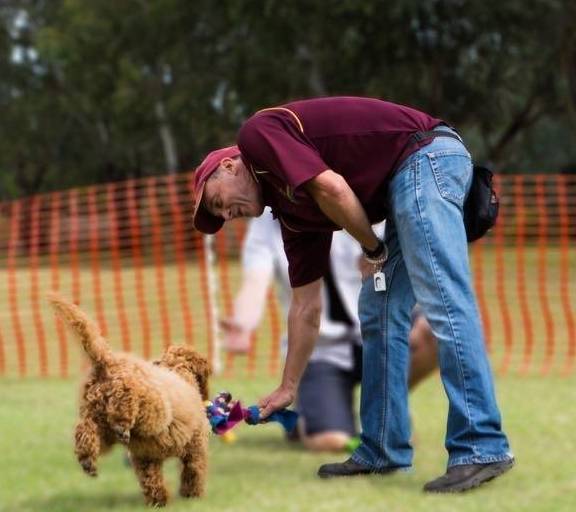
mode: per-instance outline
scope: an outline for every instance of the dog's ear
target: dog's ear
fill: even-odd
[[[209,387],[208,382],[209,378],[212,373],[212,369],[210,364],[207,359],[189,347],[183,346],[171,346],[165,352],[161,360],[161,364],[173,369],[180,368],[188,373],[192,373],[196,381],[203,400],[209,400]]]
[[[212,369],[210,364],[206,358],[195,352],[191,353],[190,361],[192,366],[192,370],[196,379],[202,399],[207,401],[209,398],[209,378],[212,373]]]

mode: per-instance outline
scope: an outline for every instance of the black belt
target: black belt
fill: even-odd
[[[461,142],[463,141],[460,136],[455,133],[447,131],[441,130],[432,130],[428,131],[421,131],[415,132],[410,136],[409,140],[409,144],[412,145],[421,142],[422,140],[429,139],[441,136],[453,138]]]
[[[408,147],[418,143],[424,140],[439,137],[449,137],[457,140],[463,142],[460,136],[455,133],[449,131],[439,130],[432,130],[428,131],[421,131],[415,132],[411,134],[408,140]],[[398,164],[387,177],[387,182],[389,182],[397,173],[399,166]],[[442,124],[438,126],[444,126],[450,128],[448,125]]]

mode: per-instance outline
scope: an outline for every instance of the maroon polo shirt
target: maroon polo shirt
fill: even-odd
[[[362,203],[371,223],[379,222],[386,217],[386,185],[391,174],[407,156],[430,141],[426,140],[416,144],[409,144],[409,138],[415,131],[429,131],[443,121],[408,107],[376,99],[352,97],[329,97],[298,101],[258,112],[246,121],[239,131],[237,141],[244,162],[261,184],[265,203],[271,207],[274,215],[281,221],[284,245],[289,264],[290,281],[293,287],[305,285],[323,276],[328,268],[332,232],[339,229],[321,210],[302,185],[329,168],[343,177]]]

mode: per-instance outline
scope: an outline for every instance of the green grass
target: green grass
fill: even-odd
[[[230,446],[212,438],[208,494],[203,500],[192,502],[174,496],[177,485],[177,464],[173,461],[166,468],[167,481],[173,496],[169,510],[225,511],[340,511],[425,512],[519,511],[576,511],[576,474],[572,455],[576,452],[576,439],[572,431],[576,422],[576,374],[568,378],[557,377],[565,361],[570,342],[560,297],[559,251],[552,248],[548,251],[545,280],[537,260],[537,250],[533,247],[526,250],[526,294],[535,344],[530,376],[518,377],[526,345],[526,330],[520,309],[518,293],[519,271],[515,249],[507,248],[503,256],[505,267],[500,284],[494,250],[486,248],[483,254],[484,298],[491,325],[491,358],[494,368],[501,371],[507,340],[511,365],[507,376],[498,378],[498,392],[504,420],[519,465],[511,472],[483,489],[461,496],[429,496],[421,493],[422,484],[443,472],[446,459],[443,444],[447,405],[437,376],[424,383],[411,397],[417,444],[414,471],[387,477],[374,476],[342,481],[320,481],[315,475],[318,465],[343,457],[308,453],[284,442],[279,426],[238,427],[238,441]],[[14,323],[7,288],[0,295],[0,322],[7,377],[0,380],[0,511],[84,512],[145,510],[135,477],[124,465],[120,448],[101,460],[99,478],[85,477],[73,457],[72,432],[76,416],[77,380],[39,380],[39,342],[30,297],[31,271],[25,266],[15,271],[19,315],[25,347],[28,379],[20,379]],[[249,404],[275,387],[275,381],[267,377],[273,356],[269,318],[259,332],[254,372],[258,379],[245,379],[251,370],[244,357],[234,359],[234,380],[217,379],[211,389],[228,389]],[[194,324],[194,344],[201,350],[206,351],[206,324],[197,266],[191,262],[186,268],[187,293]],[[167,264],[163,269],[167,293],[165,302],[171,318],[171,342],[184,343],[177,267]],[[144,266],[145,298],[150,314],[152,354],[159,354],[163,345],[155,268]],[[133,350],[141,354],[141,319],[135,298],[134,269],[127,265],[121,270],[127,318],[131,326]],[[103,307],[112,346],[119,347],[121,342],[111,269],[104,264],[101,276]],[[545,351],[546,336],[539,284],[544,283],[555,329],[555,345],[551,375],[545,378],[538,376]],[[43,301],[40,321],[45,326],[49,376],[59,375],[60,349],[53,314]],[[79,270],[83,306],[95,317],[92,273],[84,264]],[[67,335],[69,374],[76,376],[82,364],[79,345]],[[500,285],[506,296],[512,327],[511,337],[505,337],[501,304],[496,296]],[[37,273],[40,293],[51,287],[53,275],[42,265]],[[60,268],[60,287],[69,295],[71,288],[70,268]],[[238,280],[237,262],[229,262],[230,293],[235,291]],[[576,287],[568,289],[572,304],[576,303]],[[8,275],[0,268],[0,280],[7,283]],[[570,254],[572,276],[576,251]],[[220,311],[227,310],[221,296]]]
[[[177,484],[177,466],[175,462],[167,464],[166,475],[172,498],[169,510],[219,511],[331,511],[427,512],[518,511],[574,511],[576,484],[573,455],[576,451],[575,422],[576,378],[521,378],[509,376],[498,380],[497,387],[506,430],[510,436],[517,459],[517,467],[502,478],[466,495],[446,496],[427,496],[420,491],[423,483],[443,472],[446,456],[443,447],[446,403],[438,377],[433,377],[416,390],[411,399],[416,436],[415,466],[412,472],[383,477],[375,476],[333,481],[321,481],[314,475],[319,464],[341,458],[328,454],[311,454],[284,442],[278,425],[251,427],[244,425],[237,427],[238,441],[230,446],[214,436],[211,440],[208,493],[202,500],[191,502],[174,496]],[[87,512],[145,510],[133,472],[124,465],[120,447],[101,460],[98,479],[85,477],[74,459],[72,448],[72,431],[76,415],[76,380],[20,380],[0,379],[0,511]],[[212,390],[227,389],[248,404],[273,388],[273,380],[218,380],[213,383]]]

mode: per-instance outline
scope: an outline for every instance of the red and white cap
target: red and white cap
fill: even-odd
[[[236,145],[216,150],[209,153],[195,171],[194,180],[194,187],[196,204],[193,215],[193,224],[198,231],[209,234],[215,233],[224,225],[224,219],[211,214],[206,208],[202,201],[205,186],[208,179],[218,168],[223,158],[234,158],[240,155],[240,150]]]

